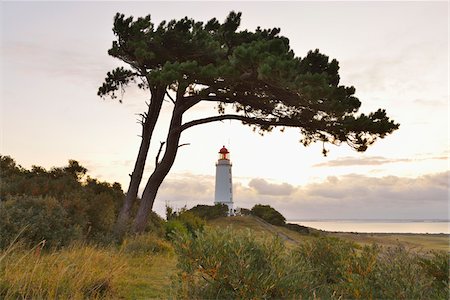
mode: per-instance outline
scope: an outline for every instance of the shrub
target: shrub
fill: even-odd
[[[205,225],[205,221],[191,212],[189,211],[182,211],[182,212],[171,215],[173,216],[166,222],[165,226],[166,238],[172,239],[173,234],[177,232],[181,234],[188,234],[194,237],[198,231],[202,231]]]
[[[251,209],[251,213],[256,216],[262,219],[271,224],[281,226],[285,225],[286,220],[283,215],[270,206],[269,205],[265,205],[257,204]]]
[[[319,279],[319,280],[325,284],[334,284],[342,281],[347,270],[348,266],[350,266],[355,255],[355,244],[337,238],[321,237],[299,246],[297,250],[299,255],[305,259],[315,267],[315,274]]]
[[[53,245],[58,245],[58,239],[55,240],[55,234],[59,234],[60,227],[59,222],[68,230],[76,230],[72,233],[61,234],[60,245],[67,244],[68,241],[82,237],[90,241],[108,243],[112,241],[112,227],[115,221],[124,196],[122,189],[118,183],[111,184],[88,177],[84,179],[87,170],[74,160],[69,160],[68,167],[54,168],[48,171],[40,166],[33,166],[29,171],[17,165],[12,158],[0,155],[0,202],[5,203],[2,218],[9,221],[0,221],[1,225],[14,229],[9,235],[14,235],[18,230],[13,228],[19,226],[19,231],[24,225],[29,225],[28,231],[39,232],[34,228],[46,229],[44,237],[36,236],[29,241],[33,244],[40,242],[40,237],[57,242]],[[0,238],[0,247],[7,245],[9,241],[4,238]],[[61,213],[52,213],[59,209]],[[62,217],[57,221],[58,214]],[[26,238],[31,238],[29,233]]]
[[[185,235],[177,235],[174,245],[179,258],[178,262],[179,272],[174,284],[175,297],[187,299],[258,299],[296,297],[302,296],[314,286],[310,276],[310,267],[301,260],[295,259],[279,239],[272,239],[256,240],[252,235],[252,231],[242,232],[226,229],[222,230],[214,229],[198,232],[196,238]]]
[[[310,233],[310,229],[308,227],[297,224],[291,223],[286,223],[285,226],[287,228],[290,230],[298,232],[304,234],[308,234]]]
[[[228,215],[228,206],[224,204],[217,204],[213,206],[203,205],[198,205],[194,207],[189,210],[188,211],[203,219],[208,220],[210,220],[221,217],[224,217]]]
[[[77,233],[76,227],[72,226],[65,210],[57,200],[52,197],[15,196],[10,198],[6,201],[0,202],[0,237],[0,248],[4,248],[8,246],[16,236],[20,233],[20,240],[29,245],[37,244],[45,239],[45,244],[51,247],[57,247],[68,244],[74,238],[79,237],[79,233]]]
[[[394,248],[389,248],[386,252],[379,256],[374,273],[372,284],[374,288],[374,297],[386,299],[447,299],[448,293],[448,288],[444,289],[433,286],[433,277],[428,275],[420,265],[421,258],[418,255],[407,250],[401,246]],[[445,290],[447,293],[443,294]]]
[[[164,228],[165,226],[165,237],[170,240],[172,239],[175,233],[177,233],[183,235],[187,235],[188,233],[187,229],[181,221],[176,219],[172,219],[172,220],[166,222]]]
[[[446,294],[450,293],[449,287],[449,283],[450,269],[449,271],[450,263],[450,254],[445,252],[432,251],[429,256],[423,257],[419,261],[426,274],[433,278],[433,284],[437,289],[441,289],[448,292]]]

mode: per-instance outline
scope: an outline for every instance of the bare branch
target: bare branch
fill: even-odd
[[[175,101],[172,97],[168,92],[167,90],[166,93],[166,94],[169,98],[174,105],[175,103]]]
[[[181,148],[179,147],[190,145],[190,143],[186,143],[178,145],[178,148]]]
[[[155,170],[158,167],[159,163],[159,158],[162,151],[163,145],[164,147],[165,142],[160,142],[160,146],[156,157],[155,160]]]

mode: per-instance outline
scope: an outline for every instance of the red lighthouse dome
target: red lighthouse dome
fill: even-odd
[[[219,159],[227,159],[228,161],[229,157],[229,153],[228,149],[224,146],[220,149],[219,154]]]

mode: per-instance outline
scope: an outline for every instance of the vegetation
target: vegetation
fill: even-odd
[[[357,151],[364,151],[378,139],[384,137],[400,127],[388,117],[385,110],[380,109],[367,115],[357,113],[362,103],[355,96],[355,87],[340,85],[339,62],[317,51],[310,51],[304,58],[296,57],[287,37],[281,36],[279,28],[267,29],[258,28],[254,31],[238,30],[241,20],[241,13],[231,12],[223,23],[214,18],[205,23],[186,18],[153,24],[150,15],[136,20],[118,13],[114,19],[113,33],[116,37],[108,54],[124,62],[128,68],[120,67],[108,72],[104,82],[98,91],[98,96],[116,99],[118,91],[123,92],[125,87],[134,82],[138,82],[138,87],[149,91],[150,99],[147,112],[142,113],[142,139],[128,190],[118,220],[118,228],[125,226],[130,218],[133,205],[136,199],[153,133],[165,98],[173,102],[172,115],[166,141],[162,143],[156,156],[155,167],[146,184],[133,225],[135,231],[140,232],[144,230],[158,190],[175,161],[182,132],[194,126],[225,120],[238,120],[263,134],[275,128],[293,127],[300,130],[302,144],[306,146],[314,142],[338,144],[345,143]],[[214,102],[219,110],[208,117],[182,123],[183,114],[201,102]],[[235,113],[228,113],[225,105],[230,105]]]
[[[445,251],[423,252],[397,244],[367,245],[367,237],[352,235],[353,241],[329,236],[324,232],[307,233],[301,230],[289,230],[273,208],[262,205],[256,206],[250,212],[261,210],[269,214],[261,214],[269,221],[273,215],[281,226],[271,224],[253,216],[231,217],[218,217],[223,209],[219,206],[198,206],[190,210],[182,209],[179,213],[167,208],[167,222],[156,215],[152,216],[145,234],[137,235],[127,234],[122,240],[113,236],[114,221],[118,213],[123,194],[118,184],[102,183],[86,176],[86,169],[73,160],[67,167],[48,170],[34,166],[30,171],[18,166],[11,157],[1,156],[0,249],[0,299],[43,299],[54,298],[89,299],[179,298],[184,299],[222,298],[263,299],[306,298],[337,299],[341,298],[364,299],[447,299],[449,294],[449,254]],[[406,241],[419,241],[416,235],[401,237]],[[448,247],[448,237],[436,240]],[[441,249],[441,244],[430,244]]]
[[[285,225],[286,220],[284,216],[269,205],[265,205],[257,204],[251,209],[251,213],[256,216],[259,217],[269,223],[275,225],[281,226]]]
[[[119,183],[110,184],[105,182],[101,182],[86,175],[87,170],[74,160],[70,160],[68,166],[61,168],[53,168],[48,171],[38,166],[32,166],[31,170],[25,169],[19,165],[9,156],[0,156],[0,232],[2,232],[0,239],[0,248],[6,248],[21,231],[21,241],[31,246],[39,243],[44,240],[49,247],[68,245],[71,241],[80,240],[98,242],[108,244],[114,239],[112,228],[123,199],[123,192]]]
[[[201,218],[205,220],[210,220],[218,218],[227,216],[228,212],[228,207],[224,204],[216,204],[212,206],[206,205],[197,205],[187,211],[189,211]]]
[[[123,257],[111,249],[78,244],[59,250],[47,253],[41,249],[45,246],[41,243],[31,249],[20,244],[13,244],[7,249],[0,252],[0,299],[86,299],[109,298],[116,294],[115,288],[120,277],[125,272],[125,265]]]
[[[390,248],[384,251],[375,245],[361,248],[355,244],[335,238],[322,237],[313,239],[292,250],[288,249],[279,239],[255,239],[250,231],[239,231],[217,228],[198,233],[196,238],[186,235],[178,235],[174,245],[178,258],[178,271],[174,286],[176,297],[184,299],[258,299],[313,298],[336,299],[344,298],[361,299],[447,299],[449,291],[448,265],[449,255],[444,253],[436,254],[427,258],[422,258],[402,247]],[[433,272],[427,268],[432,265]]]

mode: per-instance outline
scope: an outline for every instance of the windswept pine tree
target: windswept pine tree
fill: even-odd
[[[130,218],[130,209],[136,199],[154,129],[158,119],[164,99],[168,99],[174,104],[164,151],[161,145],[154,170],[146,184],[134,224],[134,231],[139,232],[144,229],[159,188],[175,161],[182,132],[194,126],[224,120],[238,120],[262,133],[270,131],[274,128],[294,127],[299,129],[302,144],[306,146],[316,142],[336,144],[345,143],[357,151],[364,151],[379,138],[383,138],[400,127],[389,118],[383,108],[367,115],[358,113],[361,103],[355,95],[355,87],[340,85],[338,60],[332,59],[316,50],[308,52],[305,57],[298,57],[290,47],[288,38],[281,36],[279,28],[267,29],[258,28],[254,31],[238,30],[242,13],[231,12],[223,23],[214,18],[204,23],[186,17],[180,20],[164,21],[157,26],[151,21],[150,15],[136,20],[118,13],[114,19],[113,31],[116,37],[108,53],[126,64],[129,68],[120,67],[107,73],[107,77],[98,91],[99,96],[117,99],[117,94],[133,83],[150,92],[150,99],[147,112],[142,113],[142,139],[130,183],[118,221],[118,228],[123,228]],[[209,117],[183,122],[183,114],[203,101],[217,103],[218,111]],[[225,105],[230,105],[235,113],[225,113]]]

